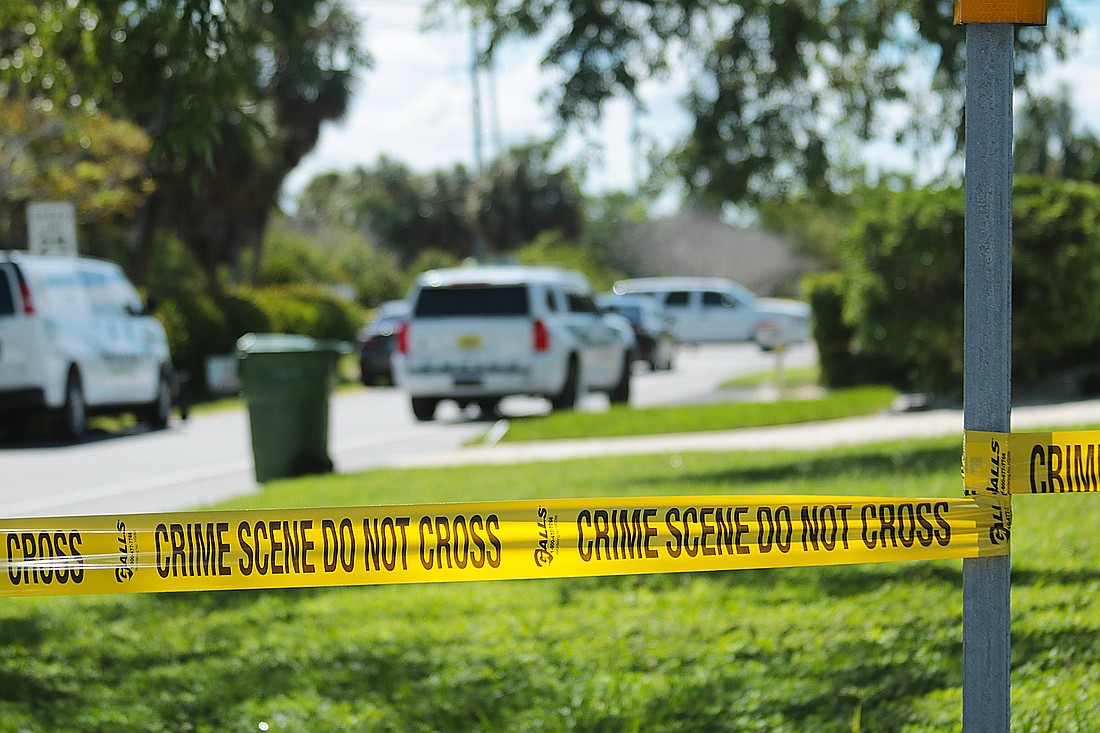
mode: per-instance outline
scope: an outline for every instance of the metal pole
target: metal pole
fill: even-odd
[[[966,167],[964,364],[964,429],[1009,433],[1011,413],[1011,260],[1013,25],[1008,23],[973,23],[966,26],[967,73],[966,82]],[[963,566],[963,733],[1007,733],[1010,729],[1010,555],[965,560]]]

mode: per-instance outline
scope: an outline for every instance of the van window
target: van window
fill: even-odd
[[[687,291],[674,291],[669,293],[664,304],[668,307],[675,307],[684,308],[688,306],[690,297],[690,293]]]
[[[9,278],[6,272],[5,268],[0,268],[0,316],[14,315],[15,311],[14,299]]]
[[[508,286],[463,286],[440,288],[425,288],[421,290],[417,299],[415,315],[420,317],[505,316],[527,315],[529,311],[527,286],[522,285]]]

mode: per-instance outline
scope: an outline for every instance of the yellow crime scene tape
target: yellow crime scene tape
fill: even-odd
[[[1100,430],[1026,433],[1006,433],[966,431],[964,454],[964,482],[967,495],[989,493],[990,486],[996,486],[1011,494],[1044,494],[1100,492]]]
[[[211,512],[0,520],[0,596],[186,591],[549,578],[725,570],[961,558],[1007,554],[1008,535],[982,503],[971,499],[919,499],[828,496],[686,496],[516,501],[337,508]]]

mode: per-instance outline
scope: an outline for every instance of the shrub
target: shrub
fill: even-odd
[[[237,339],[249,332],[269,332],[299,334],[323,340],[352,341],[362,322],[358,307],[317,286],[287,286],[261,289],[237,288],[216,297],[198,292],[179,292],[165,299],[156,313],[166,330],[175,368],[190,372],[191,388],[198,394],[205,392],[205,362],[207,357],[234,353]]]
[[[823,356],[822,372],[846,385],[845,371],[866,381],[953,395],[961,394],[964,308],[965,198],[961,188],[937,190],[869,191],[856,210],[854,223],[842,240],[842,276],[814,283],[815,336]],[[1014,184],[1013,239],[1013,374],[1024,383],[1037,381],[1100,359],[1100,185],[1021,176]]]
[[[320,339],[351,341],[362,324],[362,315],[354,304],[320,287],[303,285],[259,289],[253,292],[256,301],[267,315],[273,332],[298,334]]]

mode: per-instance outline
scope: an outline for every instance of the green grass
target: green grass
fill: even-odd
[[[5,599],[0,605],[0,731],[423,731],[753,731],[847,733],[854,731],[958,731],[961,714],[961,561],[939,561],[820,568],[532,581],[135,596]],[[782,493],[959,496],[960,438],[812,452],[694,453],[439,470],[379,470],[356,475],[279,482],[228,507],[366,504],[622,494]],[[1100,542],[1100,496],[1017,497],[1013,566],[1013,729],[1021,731],[1091,731],[1100,717]]]
[[[886,387],[862,387],[837,391],[820,398],[783,400],[775,402],[730,402],[672,407],[634,408],[616,406],[606,412],[594,413],[562,411],[540,416],[512,419],[503,441],[520,441],[573,438],[647,435],[735,429],[833,419],[876,413],[888,407],[898,395],[893,389]]]
[[[785,387],[790,388],[797,388],[818,385],[820,378],[820,367],[815,366],[785,369],[783,373]],[[774,369],[728,380],[719,385],[721,389],[755,388],[773,385],[776,377]]]

